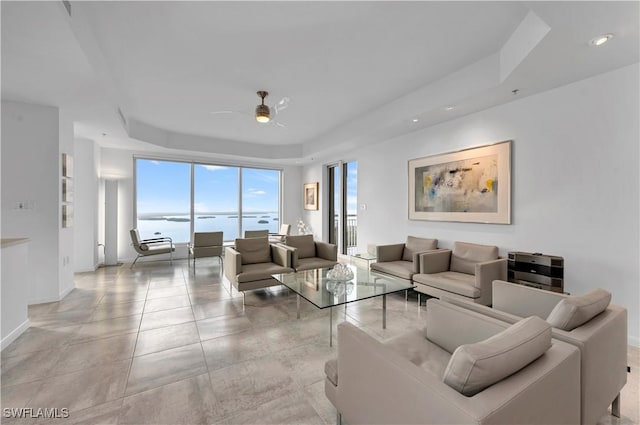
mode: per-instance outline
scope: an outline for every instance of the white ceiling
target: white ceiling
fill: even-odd
[[[2,98],[59,106],[73,112],[77,136],[93,138],[103,145],[145,149],[171,149],[273,160],[298,160],[370,143],[514,99],[511,90],[518,88],[522,97],[639,61],[639,2],[124,2],[72,2],[72,15],[69,19],[60,2],[2,2]],[[251,116],[259,99],[256,90],[269,90],[268,105],[287,95],[291,103],[276,118],[288,127],[258,124]],[[587,42],[597,35],[611,32],[615,39],[598,49]],[[128,124],[125,128],[115,111],[122,109]],[[210,114],[221,109],[245,112],[230,114]],[[504,70],[507,59],[514,63],[513,69]],[[454,111],[443,111],[446,105],[456,105]]]

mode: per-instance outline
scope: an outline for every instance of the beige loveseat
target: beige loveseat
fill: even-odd
[[[338,410],[338,424],[344,418],[349,425],[366,424],[578,424],[580,417],[579,375],[580,355],[576,347],[551,338],[551,327],[540,318],[528,318],[512,326],[501,321],[440,300],[430,299],[427,303],[427,323],[424,331],[411,331],[383,344],[348,322],[338,324],[338,357],[326,363],[325,394]]]
[[[244,295],[244,291],[279,285],[281,284],[271,276],[275,274],[294,272],[290,265],[289,252],[285,247],[269,244],[267,236],[258,238],[235,239],[235,247],[226,247],[225,252],[225,263],[224,272],[230,283],[230,293],[233,286]]]
[[[425,252],[437,249],[437,239],[420,238],[412,236],[408,236],[405,243],[382,245],[376,246],[376,262],[371,264],[371,269],[377,271],[410,281],[415,273],[419,273],[419,256]]]
[[[619,394],[627,379],[627,310],[623,307],[609,304],[610,294],[602,290],[594,291],[582,297],[570,297],[566,295],[497,280],[493,284],[493,308],[478,305],[454,299],[445,299],[452,303],[509,323],[514,323],[523,317],[536,316],[550,321],[555,325],[566,329],[553,328],[553,337],[577,347],[581,350],[581,424],[596,424],[611,404],[613,414],[619,417]],[[564,307],[558,305],[563,300]],[[578,323],[586,319],[583,324]],[[559,318],[562,313],[565,317]]]
[[[294,236],[288,235],[284,236],[284,244],[291,254],[291,265],[296,271],[300,271],[332,267],[337,264],[337,245],[319,241],[314,241],[312,234],[308,235],[298,235]]]
[[[420,254],[420,272],[412,276],[416,291],[438,298],[445,296],[461,298],[485,305],[491,305],[492,299],[492,289],[491,282],[496,279],[507,280],[507,260],[498,256],[498,250],[497,246],[491,246],[460,242],[455,242],[453,250],[441,249]]]

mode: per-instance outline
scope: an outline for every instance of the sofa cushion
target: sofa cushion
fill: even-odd
[[[547,321],[553,327],[567,331],[571,331],[587,322],[597,315],[604,311],[609,305],[611,298],[611,293],[602,289],[596,289],[582,296],[569,296],[561,300],[555,307],[548,316]]]
[[[494,246],[481,245],[461,242],[455,242],[452,253],[450,270],[457,272],[475,275],[475,264],[482,262],[498,259],[498,247]]]
[[[407,360],[439,379],[443,375],[452,354],[425,338],[422,330],[412,330],[402,334],[383,343]]]
[[[309,257],[307,258],[298,259],[298,262],[296,266],[296,270],[299,271],[309,270],[321,268],[328,268],[332,267],[337,264],[337,261],[327,260],[322,258],[316,257]]]
[[[407,236],[407,239],[404,247],[402,260],[406,261],[413,262],[413,254],[427,251],[432,250],[437,248],[437,239],[431,239],[415,237],[411,236]]]
[[[404,261],[393,261],[389,262],[377,263],[372,263],[369,267],[373,270],[381,272],[405,279],[410,280],[414,274],[414,265],[412,262]]]
[[[270,279],[273,274],[288,273],[292,272],[291,268],[281,266],[275,263],[269,263],[260,263],[243,265],[242,272],[237,275],[236,278],[239,283],[244,283],[259,280]]]
[[[483,341],[474,344],[462,345],[455,350],[444,373],[443,380],[446,384],[455,389],[465,396],[473,396],[488,387],[517,372],[542,355],[551,347],[551,328],[549,324],[540,318],[533,316],[520,321],[501,332]]]
[[[292,247],[297,248],[298,252],[298,259],[304,258],[315,257],[316,253],[315,244],[313,239],[313,235],[309,234],[310,235],[285,236],[285,244]]]
[[[235,248],[241,255],[243,265],[247,264],[266,263],[271,262],[271,250],[267,237],[260,238],[255,238],[235,239]]]
[[[413,276],[413,281],[449,292],[471,298],[479,298],[481,295],[481,290],[475,286],[475,277],[472,275],[450,271],[432,274],[417,274]]]

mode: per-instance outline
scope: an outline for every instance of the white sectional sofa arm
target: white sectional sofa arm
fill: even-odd
[[[503,279],[498,279],[492,281],[493,295],[493,308],[500,311],[509,313],[516,316],[521,317],[537,316],[546,319],[551,312],[560,301],[567,296],[563,294],[549,291],[518,284],[507,282]]]
[[[422,274],[431,274],[445,272],[449,270],[452,251],[448,249],[439,249],[437,250],[429,251],[420,255],[419,265],[419,272]]]
[[[376,245],[376,256],[378,262],[383,262],[398,261],[402,259],[403,252],[405,244],[402,243],[398,244]]]

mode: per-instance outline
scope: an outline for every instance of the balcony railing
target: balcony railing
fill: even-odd
[[[346,222],[346,230],[345,239],[347,252],[349,253],[353,251],[357,248],[357,215],[348,215]],[[336,215],[334,218],[334,240],[337,241],[338,239],[339,224],[339,220]]]

